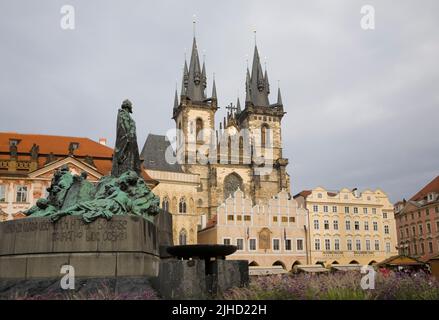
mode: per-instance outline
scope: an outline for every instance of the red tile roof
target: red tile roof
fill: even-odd
[[[88,156],[92,157],[97,170],[104,175],[111,174],[112,164],[113,149],[107,146],[101,144],[88,138],[80,137],[59,136],[35,134],[23,134],[11,132],[0,132],[0,160],[5,159],[10,159],[10,139],[21,140],[17,146],[18,160],[30,160],[30,151],[34,143],[39,146],[38,168],[42,168],[46,163],[47,157],[51,152],[56,158],[66,158],[69,154],[69,145],[73,142],[80,145],[73,153],[74,157],[81,160]],[[142,176],[147,181],[157,183],[143,169]]]
[[[410,199],[410,200],[414,201],[418,201],[422,199],[427,196],[427,194],[431,192],[435,192],[439,193],[439,176],[438,176],[430,182],[425,186]]]
[[[301,196],[303,196],[305,198],[311,194],[313,192],[310,190],[304,190],[300,192],[293,197],[294,198]]]

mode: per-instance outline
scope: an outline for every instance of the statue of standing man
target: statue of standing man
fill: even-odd
[[[135,172],[140,176],[141,174],[141,164],[137,142],[136,129],[135,123],[130,114],[132,113],[132,104],[129,100],[125,100],[118,112],[117,123],[116,143],[113,157],[112,170],[112,176],[118,177],[123,173],[131,170]]]

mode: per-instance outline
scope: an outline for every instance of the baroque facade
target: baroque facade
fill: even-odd
[[[410,255],[419,258],[424,261],[436,256],[439,254],[439,176],[438,176],[425,186],[406,202],[406,200],[400,201],[395,204],[395,214],[399,247],[400,254]]]
[[[194,230],[203,225],[203,221],[212,218],[218,207],[238,189],[255,204],[268,204],[269,200],[283,190],[290,192],[290,181],[286,168],[289,161],[282,156],[281,120],[285,114],[280,91],[275,104],[269,101],[270,87],[267,72],[262,70],[258,49],[255,45],[251,72],[247,69],[245,86],[246,90],[245,102],[242,108],[238,97],[236,104],[227,106],[227,114],[217,127],[215,116],[219,108],[215,79],[213,78],[211,96],[206,95],[207,80],[205,63],[200,64],[196,40],[194,36],[189,66],[185,60],[180,95],[175,91],[172,115],[177,133],[174,140],[162,136],[150,135],[145,142],[142,153],[145,168],[151,175],[162,183],[165,175],[175,180],[166,186],[158,187],[169,202],[169,211],[174,214],[180,214],[180,198],[185,203],[189,214],[198,216],[197,223],[188,228]],[[189,226],[175,224],[176,230],[175,238]],[[162,145],[167,142],[167,147],[158,147],[150,142],[154,139],[163,139]],[[190,176],[196,176],[197,185],[188,184],[185,179]],[[168,161],[169,151],[174,156],[174,161]],[[161,171],[160,175],[152,171]],[[192,193],[188,195],[190,187]]]
[[[308,210],[309,228],[309,256],[312,264],[320,263],[326,266],[336,264],[374,264],[397,254],[396,226],[393,207],[385,193],[380,190],[373,191],[367,190],[361,193],[357,189],[351,190],[345,188],[336,192],[332,192],[320,187],[310,190],[302,191],[294,197],[298,202]]]
[[[198,242],[209,244],[232,244],[237,246],[238,250],[226,259],[248,260],[251,266],[281,266],[285,269],[290,270],[296,265],[309,263],[307,255],[308,248],[307,233],[308,227],[307,211],[284,190],[270,199],[267,204],[254,204],[249,197],[244,197],[244,193],[238,189],[217,208],[217,213],[208,223],[206,227],[198,232]]]

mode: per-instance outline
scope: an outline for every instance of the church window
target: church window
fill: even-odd
[[[261,147],[264,148],[268,145],[270,141],[269,132],[269,126],[267,124],[263,124],[261,128]]]
[[[197,141],[202,141],[204,140],[202,135],[203,125],[203,120],[201,118],[197,118],[196,121],[196,136]]]
[[[234,194],[238,189],[239,188],[242,192],[243,190],[243,183],[242,179],[239,175],[235,173],[230,173],[224,180],[224,199],[226,199],[230,196],[234,197],[233,196]]]
[[[180,199],[179,204],[179,213],[186,213],[187,211],[186,201],[184,197]]]
[[[242,164],[243,164],[243,137],[240,137],[239,140],[239,163]]]
[[[184,228],[180,231],[179,236],[179,244],[182,245],[186,245],[187,243],[187,232]]]

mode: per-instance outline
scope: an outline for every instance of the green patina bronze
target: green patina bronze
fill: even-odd
[[[100,217],[110,219],[115,215],[133,215],[140,216],[152,222],[155,215],[159,213],[159,198],[149,189],[141,175],[141,163],[137,143],[135,123],[131,117],[132,107],[130,100],[125,100],[119,112],[117,122],[117,133],[115,153],[113,159],[112,175],[102,177],[96,186],[86,180],[87,176],[85,172],[80,175],[72,175],[67,166],[63,166],[55,172],[50,187],[47,189],[49,193],[47,199],[42,198],[37,201],[36,205],[25,212],[26,216],[37,217],[49,217],[54,222],[67,215],[81,216],[86,223],[90,223]]]

